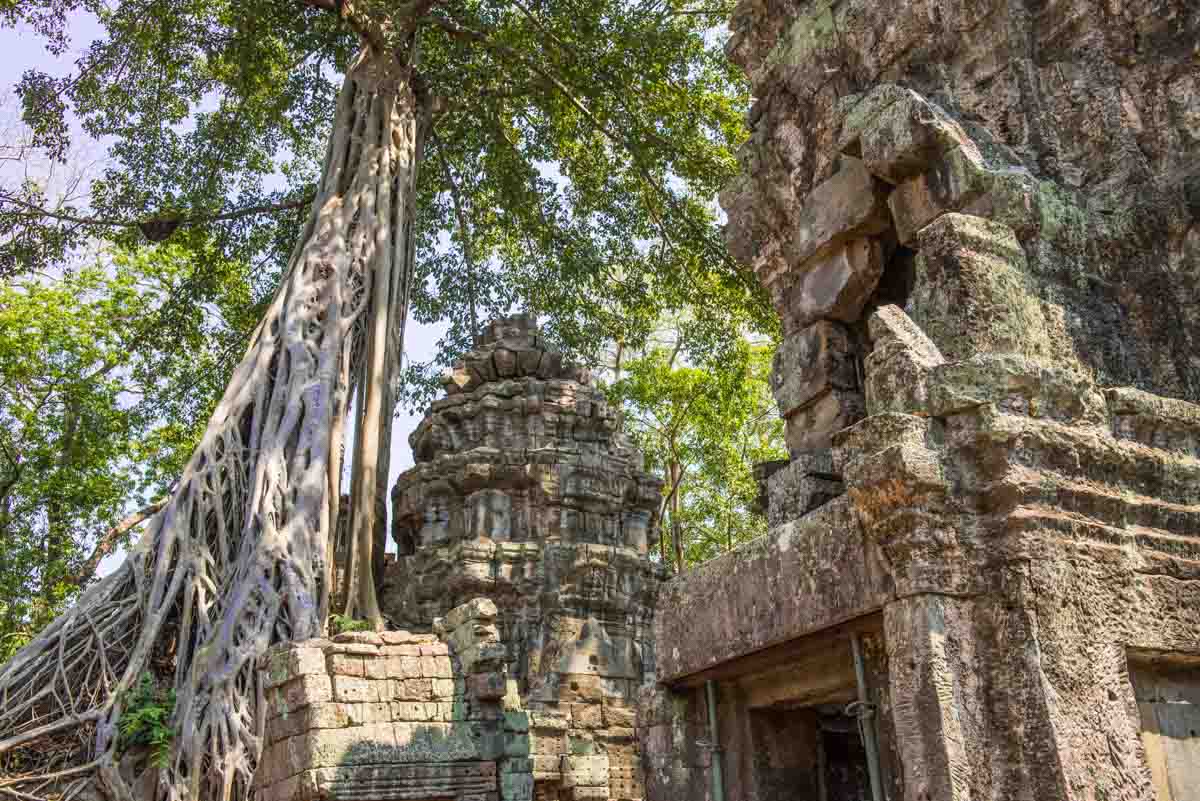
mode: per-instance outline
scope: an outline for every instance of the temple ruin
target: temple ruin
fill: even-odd
[[[732,19],[728,56],[747,72],[755,97],[740,178],[722,194],[730,252],[755,271],[783,321],[773,380],[791,459],[760,467],[770,529],[766,535],[668,582],[652,558],[660,486],[620,434],[617,416],[580,371],[547,349],[526,317],[495,322],[447,380],[447,390],[411,438],[417,463],[395,487],[393,536],[401,553],[382,578],[383,607],[398,630],[296,644],[272,653],[264,665],[276,714],[269,723],[258,801],[329,799],[704,801],[966,801],[970,799],[1200,800],[1200,321],[1200,8],[1186,0],[1107,2],[741,0]]]
[[[766,536],[668,583],[655,610],[659,686],[645,698],[647,797],[664,801],[1103,799],[1195,801],[1200,795],[1200,376],[1196,308],[1200,262],[1200,8],[1181,0],[1145,4],[910,0],[905,2],[741,0],[726,53],[749,75],[755,99],[741,177],[723,193],[730,252],[755,270],[784,323],[774,380],[792,459],[762,468],[771,529]]]
[[[617,416],[583,370],[544,345],[532,320],[520,316],[494,322],[445,380],[447,395],[436,402],[410,439],[416,464],[400,477],[393,491],[393,530],[399,556],[386,564],[380,601],[395,629],[378,634],[354,632],[282,648],[268,657],[268,701],[274,705],[259,784],[261,801],[328,798],[364,799],[592,801],[645,798],[635,726],[638,692],[653,681],[652,609],[666,569],[651,561],[662,482],[641,470],[642,458],[619,429]]]

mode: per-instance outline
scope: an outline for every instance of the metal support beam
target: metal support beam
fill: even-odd
[[[870,700],[867,687],[860,639],[858,633],[852,633],[851,642],[857,687],[858,700],[855,704],[860,734],[865,749],[873,801],[885,801],[881,782],[878,745],[874,723],[875,709]]]
[[[710,769],[712,785],[712,795],[713,801],[724,801],[724,791],[722,753],[720,743],[717,716],[715,681],[709,680],[705,682],[709,727],[709,734],[711,745],[711,765]]]

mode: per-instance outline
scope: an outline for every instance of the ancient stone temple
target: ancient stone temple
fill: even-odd
[[[1200,360],[1200,4],[1186,0],[1129,3],[1082,0],[741,0],[733,17],[727,54],[749,75],[755,97],[740,178],[722,194],[730,252],[755,270],[782,319],[784,338],[775,366],[775,389],[792,459],[762,468],[771,527],[766,536],[668,583],[660,597],[655,622],[660,687],[646,693],[643,711],[648,798],[670,801],[1082,799],[1200,800]]]
[[[621,799],[656,801],[1077,801],[1197,801],[1200,797],[1200,220],[1200,5],[1190,0],[741,0],[732,19],[728,55],[747,72],[755,97],[740,178],[723,193],[729,250],[758,274],[783,322],[773,387],[786,427],[791,459],[761,467],[769,533],[662,585],[651,560],[660,483],[645,474],[586,375],[545,349],[528,319],[495,323],[448,379],[447,392],[412,436],[416,463],[393,493],[393,534],[401,553],[382,578],[383,604],[396,630],[300,643],[269,654],[263,671],[271,706],[258,801]]]
[[[410,438],[416,465],[400,477],[393,492],[393,533],[400,555],[388,564],[379,591],[393,630],[377,633],[352,632],[271,652],[264,666],[267,697],[273,708],[257,784],[260,801],[335,799],[441,801],[631,801],[644,798],[635,703],[644,684],[654,678],[652,611],[664,571],[651,562],[662,482],[640,471],[642,460],[619,429],[619,418],[582,370],[545,346],[530,318],[516,317],[493,322],[445,381],[446,391]]]

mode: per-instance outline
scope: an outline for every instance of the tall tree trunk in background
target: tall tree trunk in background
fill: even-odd
[[[351,544],[346,574],[344,615],[366,619],[378,630],[384,627],[376,592],[376,573],[381,566],[386,530],[386,499],[390,457],[391,425],[396,393],[395,378],[398,372],[414,256],[413,229],[417,172],[428,118],[419,107],[411,85],[398,83],[394,88],[395,97],[386,102],[389,119],[384,127],[391,132],[390,172],[380,178],[395,190],[393,194],[381,193],[373,213],[390,221],[376,230],[376,252],[380,254],[372,300],[373,307],[365,332],[365,354],[361,370],[361,408],[354,449],[354,479],[351,490]]]
[[[676,567],[677,572],[681,574],[684,572],[684,554],[682,540],[682,525],[680,519],[681,502],[680,495],[680,483],[682,479],[682,467],[677,459],[672,458],[669,467],[669,473],[672,489],[670,501],[671,517],[671,535],[675,553]]]
[[[177,693],[170,763],[159,772],[158,801],[225,801],[247,798],[258,761],[266,709],[257,662],[270,644],[320,636],[330,597],[328,551],[335,526],[341,477],[341,440],[352,378],[359,375],[367,410],[356,447],[365,469],[358,483],[355,531],[369,540],[377,525],[381,482],[386,482],[391,370],[402,347],[395,333],[407,310],[390,305],[406,297],[411,263],[411,214],[419,113],[409,70],[386,49],[363,52],[347,70],[312,211],[279,288],[175,490],[122,567],[86,591],[77,603],[0,669],[0,755],[20,749],[23,758],[40,759],[49,740],[92,743],[58,785],[32,793],[69,793],[94,779],[110,798],[132,799],[130,784],[118,768],[117,741],[122,699],[144,671],[161,667],[163,654],[173,656],[174,674],[159,677]],[[378,619],[369,549],[356,564],[353,609]]]

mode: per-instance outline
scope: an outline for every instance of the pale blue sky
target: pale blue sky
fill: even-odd
[[[35,68],[56,76],[66,75],[72,70],[75,61],[92,40],[103,32],[91,15],[73,14],[70,21],[71,49],[56,58],[45,51],[42,40],[26,27],[0,29],[0,92],[9,95],[25,70]],[[400,416],[394,421],[393,432],[390,487],[398,474],[413,464],[407,437],[420,420],[420,414],[411,415],[400,409]],[[425,325],[411,321],[407,328],[406,355],[413,360],[426,361],[434,356],[438,339],[445,333],[446,325]],[[89,162],[104,159],[104,143],[88,139],[78,126],[73,126],[73,135],[79,146],[79,151]],[[113,554],[101,567],[102,574],[111,571],[123,558],[123,554]]]

